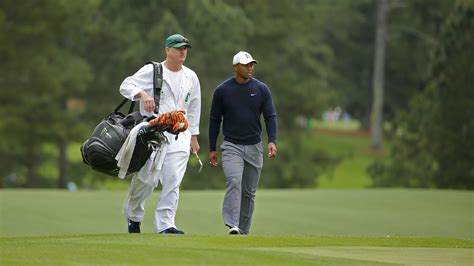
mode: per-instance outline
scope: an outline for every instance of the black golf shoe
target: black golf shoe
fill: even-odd
[[[169,228],[164,230],[159,233],[161,234],[184,234],[184,232],[173,227],[171,227]]]
[[[140,227],[141,223],[140,222],[136,222],[131,220],[128,220],[128,232],[131,233],[141,233]]]

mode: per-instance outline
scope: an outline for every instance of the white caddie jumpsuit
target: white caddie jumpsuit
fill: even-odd
[[[161,155],[162,160],[155,160],[156,152],[151,155],[147,162],[138,173],[133,175],[127,198],[124,204],[124,214],[127,219],[138,222],[143,220],[145,212],[145,202],[160,181],[162,188],[155,212],[155,231],[160,232],[171,227],[176,227],[175,220],[179,197],[179,187],[184,175],[189,157],[191,136],[199,134],[199,126],[201,107],[201,95],[199,79],[194,71],[184,66],[177,72],[171,72],[163,64],[163,81],[159,106],[159,114],[175,110],[184,110],[189,126],[187,130],[179,134],[177,141],[174,134],[165,133],[169,141]],[[120,93],[125,97],[132,100],[139,100],[133,97],[143,90],[153,98],[153,68],[152,64],[146,64],[133,75],[126,78],[120,86]],[[153,116],[153,114],[145,111],[142,100],[140,103],[140,113],[145,116]]]

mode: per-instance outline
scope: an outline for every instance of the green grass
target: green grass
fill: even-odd
[[[473,242],[452,239],[380,238],[350,238],[303,236],[298,237],[262,236],[199,236],[195,235],[175,236],[165,236],[152,234],[130,235],[123,234],[117,235],[99,234],[97,235],[80,235],[45,237],[1,238],[0,243],[2,254],[0,261],[2,265],[76,265],[80,264],[107,265],[267,265],[394,265],[420,263],[429,263],[429,265],[448,265],[454,262],[458,265],[467,265],[471,262]]]
[[[323,174],[319,178],[319,188],[364,188],[368,187],[373,183],[366,171],[367,167],[376,159],[386,155],[387,151],[380,153],[372,153],[370,150],[370,138],[366,136],[337,135],[323,134],[316,132],[313,140],[314,146],[332,155],[342,158],[341,162],[338,164],[332,172]]]
[[[220,213],[223,191],[182,191],[177,218],[178,227],[186,231],[185,236],[165,236],[154,234],[152,230],[153,212],[159,193],[154,193],[146,204],[147,214],[142,226],[143,235],[128,235],[122,212],[122,204],[127,191],[82,191],[72,192],[48,190],[0,190],[0,265],[61,265],[74,264],[197,265],[388,265],[396,263],[406,264],[447,265],[469,265],[473,258],[474,239],[473,205],[474,193],[466,191],[415,190],[398,189],[318,190],[261,190],[257,192],[256,210],[250,236],[227,236]]]
[[[473,192],[459,191],[387,189],[333,190],[267,190],[259,189],[257,193],[256,206],[251,235],[308,235],[382,237],[388,236],[418,237],[450,237],[468,239],[473,239]],[[126,230],[122,210],[123,202],[126,196],[127,191],[83,191],[73,192],[49,190],[0,190],[1,208],[0,236],[25,236],[108,233],[122,233]],[[224,191],[182,191],[176,224],[190,234],[211,235],[221,235],[226,233],[226,228],[222,225],[221,208]],[[143,232],[152,233],[153,211],[160,193],[155,192],[146,203],[147,214],[143,223]]]

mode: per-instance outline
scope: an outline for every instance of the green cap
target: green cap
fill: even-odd
[[[178,48],[183,46],[187,46],[188,48],[192,48],[192,47],[187,39],[183,36],[179,34],[175,34],[168,37],[165,42],[166,46],[167,47],[171,47]]]

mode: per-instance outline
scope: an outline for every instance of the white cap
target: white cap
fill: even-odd
[[[243,51],[239,51],[233,58],[233,64],[244,64],[244,65],[249,63],[251,62],[255,62],[253,63],[257,64],[257,61],[253,59],[251,55],[247,52]]]

